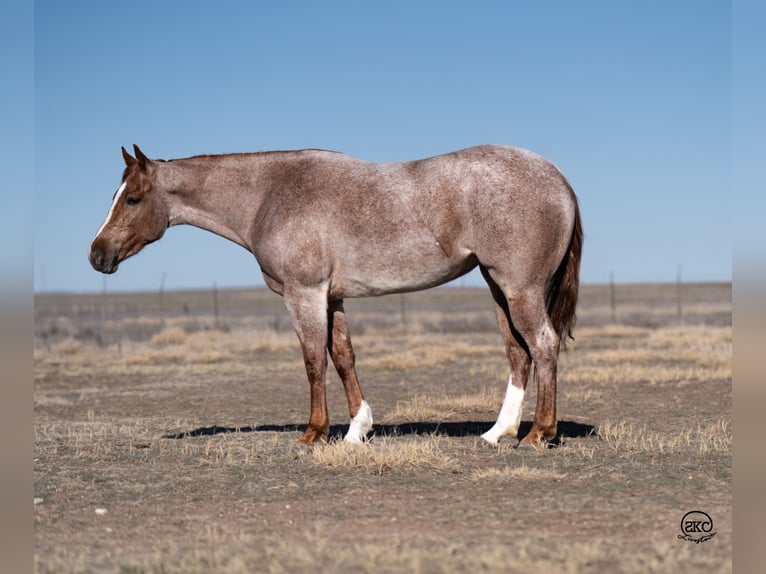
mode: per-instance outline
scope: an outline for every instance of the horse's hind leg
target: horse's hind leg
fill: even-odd
[[[328,347],[335,367],[342,381],[347,399],[351,419],[349,429],[344,439],[349,442],[358,444],[363,442],[367,434],[372,428],[372,411],[363,396],[355,369],[355,356],[351,342],[342,301],[335,301],[330,303],[328,311]]]
[[[537,402],[532,427],[529,432],[521,441],[520,446],[528,445],[537,448],[543,448],[548,440],[554,438],[557,433],[556,399],[557,375],[557,365],[560,340],[552,325],[547,313],[543,289],[526,291],[512,295],[509,299],[510,317],[515,328],[525,340],[535,365],[537,385]]]
[[[522,405],[531,365],[531,358],[524,342],[514,328],[510,320],[508,302],[506,298],[498,286],[489,275],[486,269],[482,266],[481,271],[490,288],[495,305],[495,310],[500,331],[503,338],[511,371],[504,400],[497,420],[493,427],[482,435],[482,438],[491,444],[497,444],[502,435],[516,437],[521,420]]]
[[[528,434],[521,441],[521,445],[526,445],[541,449],[547,440],[554,438],[557,432],[556,403],[556,388],[557,364],[560,340],[550,321],[546,308],[544,290],[544,282],[536,282],[536,286],[519,289],[513,289],[503,285],[493,271],[488,271],[506,297],[512,331],[519,335],[528,350],[535,367],[537,383],[537,402],[532,427]]]

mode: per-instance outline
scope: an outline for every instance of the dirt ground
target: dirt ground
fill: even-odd
[[[333,372],[327,381],[332,439],[306,455],[293,447],[308,418],[308,391],[300,351],[280,298],[263,290],[78,295],[48,294],[35,296],[34,466],[35,572],[121,573],[372,572],[694,572],[731,572],[732,530],[732,465],[731,284],[651,285],[583,286],[574,341],[561,357],[559,369],[559,437],[545,453],[514,449],[516,440],[507,438],[496,449],[478,438],[495,421],[509,372],[487,290],[455,287],[345,303],[362,386],[376,421],[370,442],[359,448],[339,441],[349,421],[341,384]],[[694,509],[710,515],[715,535],[701,544],[680,539],[682,517]],[[524,404],[521,433],[529,429],[536,400],[532,383]]]

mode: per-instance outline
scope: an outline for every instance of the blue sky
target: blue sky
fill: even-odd
[[[730,280],[732,239],[732,57],[731,6],[726,2],[672,1],[422,2],[60,2],[48,0],[34,4],[34,288],[48,291],[157,290],[164,278],[165,289],[262,285],[257,263],[249,252],[215,235],[188,227],[175,227],[106,279],[91,269],[86,257],[89,244],[106,215],[123,168],[120,147],[138,143],[148,156],[166,159],[197,154],[321,147],[377,162],[414,159],[482,143],[506,143],[533,149],[554,161],[568,177],[580,199],[586,235],[582,272],[583,282],[607,282],[611,271],[619,282],[674,281],[679,264],[687,281]]]

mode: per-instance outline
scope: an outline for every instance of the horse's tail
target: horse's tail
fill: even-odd
[[[579,275],[583,238],[583,232],[577,199],[570,187],[575,209],[575,215],[574,226],[567,251],[558,268],[548,282],[546,289],[546,303],[549,316],[553,326],[560,340],[562,348],[566,348],[568,339],[574,339],[573,332],[576,321],[576,306],[579,289]]]

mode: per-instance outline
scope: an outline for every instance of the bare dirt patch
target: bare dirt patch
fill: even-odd
[[[514,449],[510,438],[494,449],[478,438],[492,423],[500,406],[508,371],[488,292],[480,289],[450,289],[346,303],[364,391],[377,421],[370,443],[358,448],[338,441],[349,421],[341,386],[334,374],[327,385],[333,436],[329,443],[303,455],[293,447],[308,417],[308,393],[300,351],[278,297],[260,290],[219,292],[216,314],[210,292],[94,295],[44,295],[36,297],[35,345],[35,571],[42,572],[500,572],[538,570],[553,572],[726,572],[731,570],[731,285],[684,285],[680,317],[676,286],[618,286],[615,322],[607,287],[583,287],[576,340],[562,356],[559,372],[559,433],[555,446],[542,453]],[[696,508],[712,516],[717,535],[701,545],[679,540],[681,516]],[[536,399],[533,388],[525,401],[521,433],[529,429]]]

